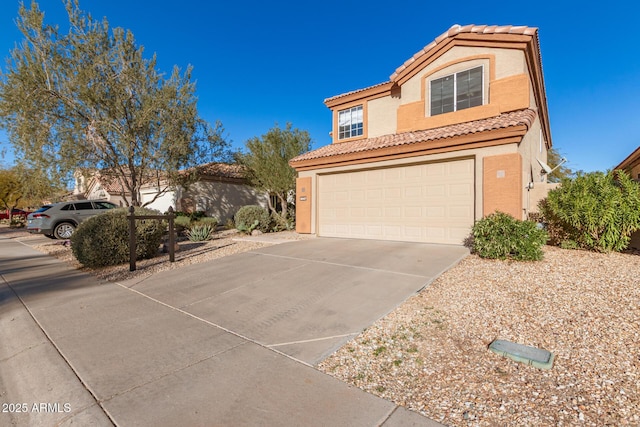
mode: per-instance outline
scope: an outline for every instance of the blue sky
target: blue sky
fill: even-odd
[[[454,24],[523,25],[538,27],[554,147],[569,159],[568,166],[575,170],[593,171],[611,169],[640,145],[639,107],[640,91],[640,52],[636,43],[637,37],[628,2],[609,1],[606,7],[587,7],[583,2],[571,1],[507,2],[495,3],[460,1],[455,2],[326,0],[314,2],[294,1],[241,1],[195,0],[178,2],[165,0],[80,0],[80,7],[98,18],[106,17],[111,25],[130,29],[149,55],[157,53],[159,69],[169,74],[174,64],[182,68],[190,64],[194,67],[200,115],[210,122],[221,121],[234,148],[242,148],[247,139],[265,134],[276,122],[283,126],[290,121],[294,127],[310,131],[315,149],[330,143],[331,114],[323,103],[324,98],[386,81],[398,66]],[[0,5],[0,52],[4,59],[21,37],[14,24],[19,0],[1,0]],[[39,4],[48,23],[59,23],[62,28],[67,21],[62,0],[40,0]],[[6,135],[0,134],[1,148],[9,148]],[[4,161],[5,165],[12,161],[9,155]]]

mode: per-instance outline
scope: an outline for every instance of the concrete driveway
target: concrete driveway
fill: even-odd
[[[0,264],[0,327],[0,381],[2,401],[68,403],[71,410],[54,413],[0,414],[14,422],[35,425],[69,424],[172,425],[436,425],[433,421],[349,386],[316,370],[313,366],[467,255],[465,247],[319,238],[274,246],[157,274],[142,280],[119,283],[99,283],[92,277],[69,268],[58,261],[8,239],[0,239],[0,251],[8,256]]]
[[[466,249],[458,246],[417,244],[385,241],[319,238],[273,246],[208,263],[170,272],[138,282],[124,283],[130,288],[283,353],[310,365],[317,364],[378,319],[387,314],[410,296],[416,293],[469,253]]]

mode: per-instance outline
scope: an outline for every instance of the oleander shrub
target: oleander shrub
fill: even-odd
[[[632,180],[628,174],[622,171],[608,172],[579,173],[574,179],[565,179],[558,188],[551,190],[547,196],[539,205],[544,221],[550,230],[562,230],[553,232],[552,243],[565,248],[577,248],[600,252],[621,251],[627,248],[631,235],[640,228],[640,184]]]
[[[129,261],[129,223],[127,209],[121,207],[90,218],[80,224],[71,237],[71,246],[73,255],[82,265],[93,268],[125,263]],[[156,255],[167,226],[166,221],[152,220],[136,220],[136,259],[143,259],[150,258]],[[136,208],[134,212],[138,215],[159,215],[159,212],[144,208]]]
[[[473,241],[472,245],[473,251],[483,258],[500,259],[509,259],[525,261],[537,261],[543,258],[542,246],[546,245],[547,237],[547,232],[532,221],[524,221],[518,220],[503,212],[496,212],[476,222],[472,229]]]
[[[240,208],[234,217],[234,221],[237,229],[242,232],[249,233],[254,229],[257,229],[263,232],[268,232],[270,227],[271,219],[268,211],[260,206],[254,205],[248,205]]]

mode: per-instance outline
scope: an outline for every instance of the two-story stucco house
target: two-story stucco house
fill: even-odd
[[[289,163],[298,171],[296,205],[297,232],[323,236],[459,244],[468,236],[474,221],[499,209],[523,220],[541,197],[532,193],[545,185],[546,178],[537,159],[546,162],[548,149],[552,146],[537,28],[521,26],[463,26],[455,25],[400,66],[386,82],[326,99],[325,103],[333,115],[332,143],[294,158]]]

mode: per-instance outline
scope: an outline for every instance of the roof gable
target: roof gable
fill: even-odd
[[[451,49],[457,46],[490,47],[517,49],[524,51],[537,108],[544,135],[550,148],[552,144],[546,96],[537,28],[525,26],[469,25],[462,26],[456,24],[436,38],[406,61],[391,74],[389,81],[365,88],[348,92],[325,99],[325,106],[332,108],[350,102],[367,99],[371,99],[390,94],[394,88],[398,88],[435,60]]]

